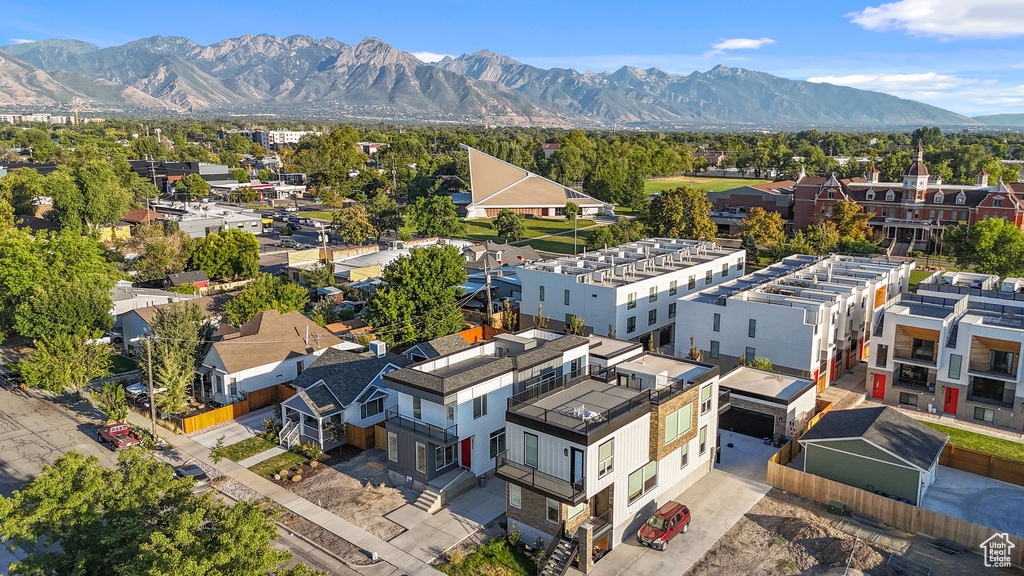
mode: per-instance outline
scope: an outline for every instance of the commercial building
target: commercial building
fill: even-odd
[[[873,354],[868,370],[867,393],[869,397],[889,404],[1021,431],[1024,426],[1024,386],[1021,381],[1021,344],[1024,340],[1024,282],[1009,277],[1000,283],[998,277],[972,274],[937,272],[920,284],[917,294],[904,294],[886,308],[883,321],[876,332]]]
[[[870,337],[887,302],[906,290],[913,262],[887,259],[836,255],[825,257],[797,255],[743,277],[682,298],[678,303],[678,315],[686,320],[677,324],[677,356],[687,352],[690,337],[708,361],[727,369],[757,358],[767,358],[777,371],[815,380],[820,390],[867,356]]]
[[[507,405],[505,439],[508,450],[498,455],[496,475],[507,482],[507,520],[521,531],[524,542],[561,540],[567,550],[562,561],[571,560],[577,550],[583,563],[595,548],[606,551],[636,535],[628,529],[631,522],[655,512],[665,493],[682,491],[713,468],[716,451],[719,407],[718,369],[714,366],[641,351],[638,345],[592,336],[604,349],[605,369],[592,364],[588,375],[513,395]]]
[[[649,344],[653,335],[655,348],[670,352],[685,343],[678,340],[676,325],[678,299],[703,289],[743,275],[746,254],[744,250],[723,247],[713,242],[667,238],[651,238],[590,252],[527,264],[516,270],[522,285],[521,326],[537,325],[540,315],[548,320],[550,329],[563,330],[574,316],[582,319],[587,333],[593,332]]]

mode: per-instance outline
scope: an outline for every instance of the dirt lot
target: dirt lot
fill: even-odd
[[[849,559],[851,568],[870,575],[888,576],[897,574],[885,564],[892,550],[860,539],[850,560],[855,538],[834,527],[839,517],[828,514],[825,507],[811,501],[774,489],[760,501],[693,566],[687,576],[734,576],[738,574],[821,575],[833,568],[845,568]],[[930,545],[927,537],[904,534],[896,534],[895,540],[910,544],[905,556],[931,569],[932,576],[958,576],[964,574],[1023,574],[1019,571],[984,568],[981,556],[973,553],[949,555]]]
[[[290,487],[294,492],[344,519],[385,540],[389,540],[404,531],[403,527],[382,516],[415,499],[419,495],[410,490],[390,487],[382,465],[379,470],[370,464],[379,464],[383,459],[383,451],[375,448],[348,460],[329,466],[325,466],[311,478],[305,478],[296,485]]]

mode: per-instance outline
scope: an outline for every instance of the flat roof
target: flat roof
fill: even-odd
[[[559,412],[571,418],[576,410],[581,409],[579,418],[582,423],[591,414],[595,414],[613,408],[638,395],[641,391],[635,389],[593,379],[587,380],[566,388],[551,395],[538,398],[529,404],[534,407]]]
[[[590,356],[606,359],[609,359],[635,349],[642,349],[642,344],[637,342],[602,336],[592,334],[587,337],[590,341]]]
[[[659,356],[655,354],[647,354],[640,358],[617,365],[617,369],[633,368],[645,373],[659,373],[663,371],[667,372],[667,378],[674,380],[690,380],[708,371],[710,367],[703,365],[689,362],[681,358]]]
[[[816,386],[813,380],[761,370],[746,366],[739,366],[720,377],[719,385],[741,396],[746,395],[768,399],[775,399],[789,404]]]

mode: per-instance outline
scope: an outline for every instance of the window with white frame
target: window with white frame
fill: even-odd
[[[515,484],[508,483],[509,491],[509,506],[519,509],[522,507],[522,496],[521,487]]]
[[[707,446],[707,426],[705,426],[700,429],[699,436],[699,454],[702,455],[706,452]]]
[[[684,443],[680,448],[681,462],[680,467],[685,468],[688,464],[688,443]]]
[[[651,461],[628,476],[628,502],[631,504],[650,491],[654,489],[657,485],[657,461]]]
[[[601,478],[614,470],[614,438],[600,445],[598,449],[598,477]]]
[[[426,473],[426,448],[424,444],[420,443],[416,443],[415,464],[416,470],[421,473]]]
[[[701,390],[701,414],[705,414],[711,410],[713,402],[712,395],[713,385],[706,385]]]
[[[456,445],[446,447],[438,446],[435,449],[435,470],[438,471],[456,462]]]
[[[692,428],[692,404],[687,404],[679,409],[667,415],[665,426],[665,443],[668,444],[677,439]]]
[[[379,398],[365,403],[360,407],[361,417],[363,419],[369,418],[377,415],[383,412],[384,408],[384,398]]]
[[[491,458],[494,458],[498,454],[506,450],[506,432],[504,427],[491,433],[489,437],[489,453]]]
[[[473,418],[477,419],[487,414],[487,395],[484,395],[473,398]]]
[[[397,434],[392,432],[388,432],[387,439],[388,458],[390,461],[397,462],[398,460],[398,438]]]
[[[586,507],[586,503],[585,501],[573,506],[568,507],[567,514],[567,519],[571,520],[577,517],[585,511]]]

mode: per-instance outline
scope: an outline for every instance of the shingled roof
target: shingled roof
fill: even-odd
[[[357,353],[335,349],[328,349],[311,364],[292,384],[297,390],[304,403],[319,417],[325,417],[335,413],[357,400],[366,401],[373,397],[374,393],[365,394],[363,398],[359,397],[379,373],[390,365],[398,368],[402,368],[412,363],[405,358],[390,352],[379,358],[369,352]]]
[[[860,438],[924,471],[928,471],[938,457],[949,437],[889,407],[873,407],[869,408],[832,411],[826,414],[798,440],[802,442],[827,442],[833,440],[853,439]]]
[[[235,373],[246,369],[282,361],[294,357],[306,356],[344,342],[299,312],[294,311],[282,314],[276,310],[269,310],[259,313],[247,322],[240,326],[237,333],[227,335],[221,340],[212,345],[228,373]]]

